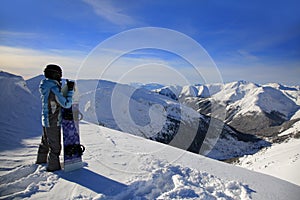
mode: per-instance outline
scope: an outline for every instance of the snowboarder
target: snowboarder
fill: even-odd
[[[61,108],[70,108],[72,104],[72,98],[75,82],[67,80],[68,91],[66,97],[63,96],[61,92],[61,87],[62,69],[58,65],[52,64],[48,64],[44,70],[45,79],[41,81],[39,89],[41,94],[42,106],[42,122],[43,132],[40,145],[39,146],[36,164],[40,164],[47,163],[47,171],[55,171],[61,169],[59,157],[61,150],[61,123],[62,119],[61,112]]]

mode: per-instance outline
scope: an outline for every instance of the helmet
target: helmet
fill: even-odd
[[[54,64],[49,64],[49,66],[48,64],[44,70],[44,73],[45,77],[51,79],[59,81],[61,81],[62,74],[62,70],[58,65]]]

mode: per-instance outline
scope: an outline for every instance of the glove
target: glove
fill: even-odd
[[[68,79],[66,80],[67,82],[68,91],[72,91],[74,88],[75,82],[73,81],[69,81]]]

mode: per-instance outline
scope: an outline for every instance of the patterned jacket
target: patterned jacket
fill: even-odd
[[[73,91],[68,91],[68,92],[65,98],[61,92],[61,86],[58,81],[45,78],[47,79],[45,79],[41,81],[39,89],[41,94],[42,106],[42,125],[45,127],[61,126],[62,116],[61,111],[61,107],[67,108],[71,108],[72,102]]]

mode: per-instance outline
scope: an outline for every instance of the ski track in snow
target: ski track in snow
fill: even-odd
[[[243,157],[239,159],[238,163],[235,165],[263,173],[269,174],[273,176],[287,180],[295,184],[300,185],[300,173],[299,175],[300,161],[299,159],[300,155],[300,148],[299,150],[300,143],[300,139],[291,139],[284,143],[279,144],[275,144],[271,147],[265,148],[253,155],[248,155]]]
[[[40,192],[46,192],[50,191],[57,181],[59,177],[55,174],[46,172],[45,166],[31,165],[24,165],[13,170],[5,175],[0,177],[0,183],[1,181],[0,190],[0,199],[19,199],[29,197],[34,194]]]

